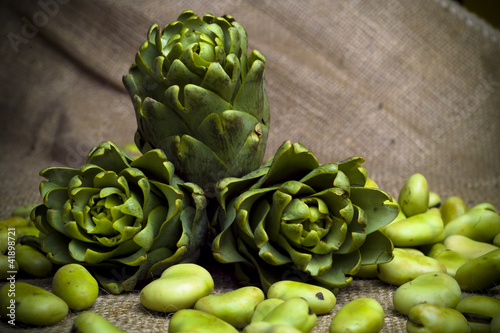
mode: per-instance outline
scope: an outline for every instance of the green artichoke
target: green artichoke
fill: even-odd
[[[245,29],[230,16],[218,17],[207,13],[201,18],[190,11],[185,11],[173,22],[161,30],[155,23],[149,30],[146,41],[142,44],[129,71],[123,78],[123,82],[132,99],[137,119],[136,144],[143,153],[156,148],[163,150],[176,169],[181,178],[199,185],[212,197],[214,182],[225,177],[239,177],[260,167],[264,156],[269,129],[270,115],[264,80],[265,58],[259,51],[252,51],[248,56],[247,35]]]
[[[378,230],[389,223],[398,215],[398,206],[386,192],[376,188],[364,187],[367,178],[366,171],[361,165],[365,160],[360,157],[353,157],[336,163],[320,164],[311,151],[299,143],[286,141],[278,150],[273,158],[262,167],[240,178],[232,177],[218,181],[216,188],[216,197],[220,205],[217,224],[220,229],[212,243],[213,256],[221,263],[235,263],[236,273],[243,282],[253,283],[258,280],[264,290],[277,281],[286,279],[318,284],[335,291],[348,284],[361,265],[386,262],[392,258],[393,244]]]
[[[163,272],[167,267],[180,262],[193,262],[197,260],[209,226],[206,210],[206,199],[201,188],[194,184],[181,181],[174,173],[174,167],[161,150],[151,150],[134,160],[112,142],[104,142],[89,153],[86,163],[81,168],[51,167],[42,170],[40,174],[48,180],[41,182],[39,190],[44,201],[33,210],[31,218],[41,233],[41,248],[52,262],[58,264],[79,263],[92,270],[103,287],[115,294],[134,289],[137,284]]]

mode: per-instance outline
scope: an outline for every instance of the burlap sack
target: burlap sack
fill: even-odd
[[[452,195],[461,196],[469,206],[488,201],[500,209],[500,43],[499,33],[449,0],[332,1],[197,0],[185,1],[153,1],[13,0],[1,2],[1,18],[0,161],[0,216],[7,217],[16,205],[39,202],[39,171],[50,165],[80,166],[89,150],[104,140],[111,140],[121,145],[132,142],[136,124],[131,102],[121,82],[151,24],[166,25],[187,8],[199,13],[231,14],[248,30],[250,49],[259,49],[267,58],[266,82],[271,111],[271,129],[266,156],[271,157],[284,140],[301,141],[316,154],[321,163],[333,162],[355,155],[363,156],[368,173],[383,189],[396,196],[407,177],[416,172],[424,173],[432,189],[444,199]],[[90,310],[100,313],[118,326],[131,332],[165,332],[168,328],[168,316],[147,312],[140,306],[137,292],[116,296],[103,293]],[[326,332],[332,316],[341,306],[358,297],[372,297],[383,305],[387,317],[384,332],[404,332],[406,320],[392,308],[392,295],[395,288],[377,280],[356,280],[339,293],[337,305],[331,314],[320,317],[314,332]],[[229,268],[205,263],[216,278],[216,293],[237,288]],[[56,326],[28,329],[34,332],[68,332],[77,313],[73,312]],[[50,289],[50,279],[28,281]],[[22,331],[2,322],[0,331]],[[489,294],[500,299],[499,290],[495,287]]]

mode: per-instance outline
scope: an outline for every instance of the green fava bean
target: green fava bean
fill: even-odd
[[[491,297],[480,295],[473,295],[475,296],[470,296],[463,299],[456,305],[455,309],[461,312],[466,317],[473,332],[490,332],[490,328],[492,319],[497,316],[500,316],[500,301]],[[498,331],[491,330],[491,332],[496,332]]]
[[[143,306],[150,310],[162,312],[174,312],[183,309],[192,308],[198,299],[208,295],[213,291],[214,285],[213,279],[209,272],[204,268],[195,264],[177,264],[166,269],[158,279],[151,282],[142,289],[140,293],[140,301]]]
[[[254,322],[247,326],[243,329],[242,333],[303,333],[294,327],[289,325],[277,324],[273,324],[265,322],[260,321],[258,322]]]
[[[389,224],[382,232],[393,242],[394,246],[401,247],[412,247],[440,242],[444,239],[444,225],[438,208],[432,208],[423,213],[413,215],[405,219]]]
[[[368,298],[358,298],[344,305],[334,316],[329,327],[329,333],[357,332],[358,333],[375,333],[383,329],[385,315],[382,307],[376,300]]]
[[[66,317],[68,313],[68,306],[63,300],[52,293],[41,288],[24,282],[16,282],[14,283],[5,283],[0,290],[0,316],[9,320],[18,321],[27,324],[41,326],[54,324],[60,321]]]
[[[378,277],[380,280],[393,285],[398,286],[415,279],[419,275],[429,272],[442,272],[446,273],[446,267],[440,262],[433,258],[429,257],[418,251],[413,249],[394,248],[393,252],[394,258],[389,262],[378,265]]]
[[[441,197],[435,192],[430,191],[429,194],[429,199],[428,208],[430,208],[439,207],[441,204]]]
[[[284,300],[276,298],[268,298],[259,303],[256,307],[251,319],[251,322],[256,322],[260,321],[279,305],[283,303],[285,301]]]
[[[13,272],[17,272],[19,268],[19,266],[16,260],[3,254],[0,254],[0,280],[4,280],[12,276],[13,273],[8,273],[9,271]]]
[[[430,248],[427,253],[427,256],[434,258],[435,258],[442,253],[447,251],[446,247],[441,243],[434,243]]]
[[[408,178],[406,182],[403,186],[399,194],[398,201],[400,207],[406,216],[409,217],[418,214],[424,213],[428,209],[429,199],[429,189],[427,181],[425,177],[421,174],[415,173]]]
[[[303,298],[290,298],[279,305],[266,316],[264,317],[262,321],[277,325],[287,325],[292,326],[304,333],[310,332],[316,324],[317,320],[317,316],[311,309],[308,302]]]
[[[209,295],[198,299],[194,306],[194,309],[209,313],[225,321],[235,327],[241,329],[250,323],[252,316],[257,305],[265,299],[264,291],[256,287],[249,286],[247,287],[243,287],[223,294],[213,295]]]
[[[453,235],[462,235],[470,238],[474,240],[489,243],[491,243],[496,234],[500,232],[500,215],[492,208],[488,205],[478,205],[467,211],[462,215],[449,222],[444,228],[446,237]]]
[[[88,311],[78,314],[74,321],[72,326],[71,333],[93,333],[97,332],[102,333],[126,333],[126,331],[120,329],[114,325],[105,318],[98,314],[93,312]]]
[[[211,314],[201,311],[193,309],[183,309],[174,313],[169,322],[168,333],[174,333],[189,332],[196,333],[238,333],[238,330],[223,320]]]
[[[395,309],[404,315],[408,315],[413,306],[424,303],[437,305],[445,307],[454,308],[460,300],[462,291],[455,279],[446,273],[440,272],[429,272],[418,276],[413,280],[406,283],[397,288],[393,296],[393,304]]]
[[[311,309],[317,315],[329,313],[333,309],[336,303],[336,298],[333,292],[323,287],[296,281],[287,280],[284,280],[273,283],[269,288],[267,292],[267,298],[277,298],[286,300],[298,297],[304,298],[308,302]]]
[[[446,238],[443,242],[444,246],[449,250],[455,251],[462,254],[469,259],[473,259],[480,256],[499,248],[499,247],[489,243],[477,241],[465,236],[461,235],[451,235]]]
[[[443,221],[445,225],[456,218],[464,214],[467,210],[466,204],[460,197],[456,196],[449,196],[443,203],[440,208]]]
[[[72,310],[83,310],[88,308],[93,305],[98,296],[99,290],[98,282],[85,267],[79,264],[68,264],[59,268],[54,275],[52,282],[52,292],[64,300]]]
[[[438,332],[455,333],[470,333],[470,328],[466,319],[460,312],[454,309],[439,306],[431,304],[418,304],[411,309],[409,313],[409,318],[406,327],[408,333]]]
[[[37,249],[29,245],[25,245],[17,244],[15,248],[16,254],[16,260],[18,263],[21,270],[33,276],[38,277],[49,277],[52,273],[53,266],[49,259]]]
[[[446,250],[446,251],[434,257],[437,260],[443,264],[446,268],[448,274],[453,277],[456,275],[456,271],[463,265],[470,260],[464,255],[458,252],[450,250]]]
[[[464,264],[456,271],[455,278],[461,287],[462,290],[472,292],[486,290],[500,284],[500,249],[498,249],[471,260]]]

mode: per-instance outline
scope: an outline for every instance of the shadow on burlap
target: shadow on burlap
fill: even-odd
[[[135,121],[131,102],[121,82],[151,24],[167,25],[186,9],[193,9],[196,13],[231,14],[248,30],[250,49],[259,49],[267,58],[266,82],[271,111],[271,128],[266,156],[271,157],[284,140],[302,141],[322,163],[333,162],[355,155],[364,157],[368,175],[395,197],[408,176],[416,172],[425,174],[431,189],[444,198],[453,195],[461,196],[469,206],[488,201],[500,209],[500,48],[499,33],[447,0],[363,2],[291,1],[113,1],[87,2],[79,0],[30,2],[23,0],[4,3],[0,14],[3,23],[1,57],[0,122],[4,128],[0,132],[0,214],[5,218],[16,205],[39,202],[39,171],[48,166],[61,165],[79,167],[90,149],[106,139],[122,145],[133,141]],[[168,327],[168,315],[147,312],[140,306],[137,292],[116,296],[102,293],[92,308],[120,327],[131,332],[166,332]],[[383,305],[387,317],[384,332],[404,332],[406,319],[392,310],[392,295],[395,288],[377,280],[356,280],[339,293],[337,305],[332,314],[320,317],[314,332],[325,332],[335,311],[350,300],[360,297],[372,297]],[[220,293],[237,287],[229,268],[207,264],[216,279],[216,292]],[[76,313],[72,313],[58,325],[31,331],[44,332],[68,332]],[[50,279],[28,281],[50,289]],[[497,288],[490,291],[492,296],[500,298]],[[29,26],[26,20],[35,20],[38,26]]]

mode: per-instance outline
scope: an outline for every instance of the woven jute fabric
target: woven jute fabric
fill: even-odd
[[[500,41],[498,31],[448,0],[328,1],[205,0],[155,1],[12,0],[1,3],[0,94],[0,217],[7,217],[17,205],[40,202],[39,171],[48,166],[80,167],[91,148],[106,140],[122,145],[132,142],[136,126],[133,106],[121,82],[151,24],[166,25],[188,8],[198,14],[231,15],[247,29],[250,49],[257,49],[267,57],[266,84],[271,111],[271,126],[266,156],[270,157],[285,140],[302,143],[313,151],[321,163],[335,162],[351,156],[363,156],[369,177],[395,198],[409,175],[419,172],[427,178],[430,188],[444,199],[453,195],[461,196],[469,207],[487,201],[500,210]],[[169,315],[147,312],[140,304],[137,292],[111,296],[103,291],[90,310],[98,312],[119,327],[130,332],[167,332]],[[406,318],[393,309],[392,296],[396,288],[377,280],[356,280],[337,294],[337,305],[330,315],[320,316],[314,332],[327,332],[330,319],[340,307],[356,297],[372,297],[383,305],[386,317],[384,332],[405,332]],[[231,268],[202,261],[214,275],[217,294],[237,288]],[[13,328],[3,322],[0,331],[68,332],[77,312],[72,312],[58,325],[41,328]],[[50,279],[24,280],[50,290]],[[500,299],[499,287],[487,294]]]

